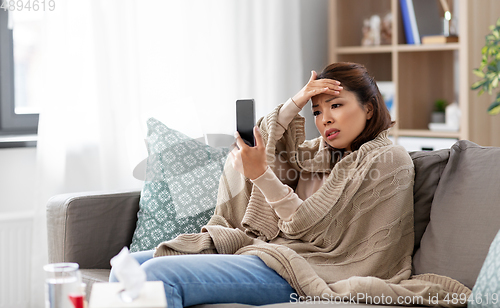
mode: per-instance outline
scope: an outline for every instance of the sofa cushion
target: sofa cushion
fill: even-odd
[[[206,224],[212,215],[215,207],[219,181],[229,149],[230,148],[217,148],[208,146],[166,126],[152,117],[148,122],[148,134],[147,138],[148,154],[145,182],[141,194],[137,224],[130,247],[130,251],[139,251],[152,249],[162,242],[173,238],[180,234],[200,232],[201,227]]]
[[[85,293],[86,291],[87,299],[90,299],[93,284],[96,282],[108,282],[109,280],[110,269],[81,269],[80,272],[81,272],[82,282],[86,284]]]
[[[415,233],[414,254],[420,246],[421,239],[429,222],[430,218],[431,207],[435,192],[443,171],[448,161],[450,150],[448,149],[442,149],[444,150],[430,151],[418,151],[409,153],[413,161],[415,170],[414,191],[414,228]]]
[[[485,258],[490,244],[497,233],[500,222],[500,190],[497,185],[500,177],[500,165],[498,161],[500,154],[500,148],[479,146],[469,141],[461,140],[451,147],[448,162],[444,169],[435,192],[430,215],[430,221],[422,237],[420,247],[415,254],[414,261],[415,274],[434,273],[452,277],[472,289]]]
[[[357,303],[349,302],[347,299],[344,303],[339,301],[336,303],[333,301],[327,302],[329,301],[322,302],[318,301],[314,302],[307,302],[305,301],[300,303],[291,301],[291,302],[280,303],[257,306],[253,306],[249,305],[232,303],[218,304],[206,304],[190,306],[189,308],[248,308],[252,307],[265,308],[294,308],[298,307],[311,308],[400,308],[403,306],[389,305],[373,305],[369,304]]]
[[[480,271],[479,275],[472,291],[473,291],[470,297],[468,306],[469,308],[488,307],[498,307],[500,303],[500,232],[498,232],[493,242],[490,246],[486,259]]]

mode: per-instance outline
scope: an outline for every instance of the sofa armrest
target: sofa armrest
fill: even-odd
[[[114,256],[125,246],[129,246],[135,229],[139,207],[140,191],[120,191],[118,192],[97,192],[56,195],[49,200],[47,206],[47,219],[49,263],[64,262],[75,262],[79,264],[81,269],[110,269],[110,259]]]

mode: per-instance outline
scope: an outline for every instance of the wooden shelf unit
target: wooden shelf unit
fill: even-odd
[[[447,44],[411,45],[401,44],[394,46],[389,45],[373,46],[360,46],[338,47],[335,52],[340,55],[343,54],[363,54],[376,53],[399,52],[418,52],[431,51],[454,50],[459,50],[459,43],[449,43]]]
[[[406,45],[402,17],[398,0],[330,0],[329,11],[329,63],[344,61],[356,62],[364,64],[377,81],[393,81],[395,88],[394,106],[396,115],[396,125],[390,132],[396,140],[399,136],[410,137],[426,137],[468,139],[481,145],[500,146],[500,116],[490,117],[486,112],[487,107],[494,98],[485,94],[478,98],[477,91],[470,90],[470,85],[477,79],[472,73],[472,69],[478,67],[481,59],[480,51],[484,43],[484,37],[489,31],[488,26],[495,23],[500,14],[500,0],[484,0],[479,7],[468,0],[457,0],[459,42],[455,43],[426,45]],[[446,99],[449,103],[457,101],[461,111],[460,131],[456,132],[444,132],[430,131],[428,127],[434,103],[438,99]],[[375,14],[383,18],[388,12],[392,13],[393,22],[392,29],[392,41],[390,45],[370,46],[361,46],[363,20]]]

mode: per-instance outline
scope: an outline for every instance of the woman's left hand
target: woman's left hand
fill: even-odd
[[[234,148],[230,153],[233,160],[233,168],[251,180],[255,179],[262,175],[267,170],[266,153],[266,148],[258,127],[256,125],[253,129],[256,143],[254,147],[248,146],[237,132],[235,134],[237,147]]]

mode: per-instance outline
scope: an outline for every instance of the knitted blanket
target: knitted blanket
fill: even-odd
[[[220,180],[217,204],[214,215],[198,234],[185,234],[161,244],[156,248],[155,256],[208,253],[257,255],[269,266],[290,283],[297,292],[297,297],[303,300],[320,298],[324,300],[339,299],[360,302],[387,304],[459,306],[466,306],[465,299],[471,294],[469,289],[451,278],[430,274],[410,277],[414,236],[413,229],[413,187],[414,169],[412,161],[405,149],[394,145],[387,137],[388,132],[384,131],[375,139],[362,145],[359,149],[349,154],[337,163],[332,162],[330,150],[325,147],[321,137],[309,141],[305,141],[304,118],[298,115],[292,120],[284,134],[278,141],[274,138],[280,106],[257,122],[266,145],[268,165],[275,171],[275,158],[284,159],[292,169],[298,172],[321,172],[329,175],[325,184],[316,192],[302,203],[290,221],[282,221],[268,204],[262,192],[247,179],[233,169],[229,159]]]

